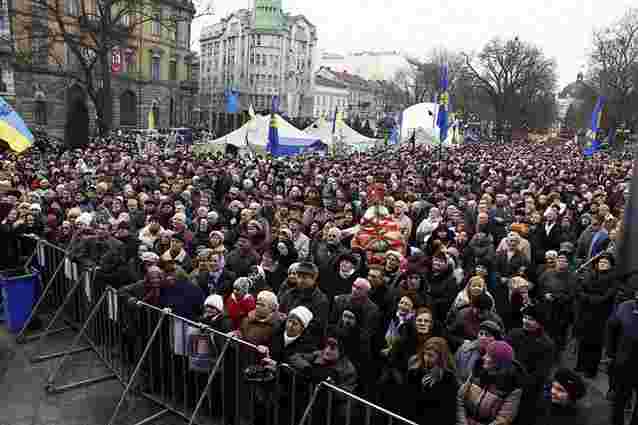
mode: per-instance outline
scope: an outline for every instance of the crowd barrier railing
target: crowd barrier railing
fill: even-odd
[[[24,265],[24,269],[35,269],[39,273],[41,286],[38,290],[37,300],[28,318],[16,337],[16,341],[21,344],[35,340],[38,344],[29,359],[35,363],[64,355],[67,352],[59,352],[42,354],[42,350],[49,336],[70,330],[77,330],[85,320],[91,308],[94,294],[90,293],[95,275],[95,268],[83,269],[70,260],[68,251],[40,238],[30,235],[23,235],[18,241],[18,251],[24,254],[25,247],[30,247],[32,252]],[[76,352],[85,351],[91,347],[85,346],[76,350]],[[44,330],[37,332],[31,332],[36,327]]]
[[[115,425],[122,414],[125,403],[133,394],[140,396],[160,409],[139,420],[135,425],[140,425],[169,414],[180,418],[187,424],[211,424],[220,422],[230,424],[281,425],[338,423],[357,424],[414,423],[327,382],[314,383],[299,374],[288,364],[279,364],[272,379],[262,382],[245,379],[245,372],[248,367],[258,364],[261,356],[256,346],[233,335],[218,331],[206,325],[174,314],[170,309],[162,308],[141,301],[142,282],[116,290],[109,287],[96,303],[64,356],[58,359],[47,378],[45,385],[48,392],[58,393],[116,378],[123,388],[107,425]],[[68,359],[80,345],[85,339],[109,372],[103,375],[68,383],[59,381]]]
[[[218,331],[206,325],[180,316],[167,309],[143,302],[143,282],[116,289],[109,287],[99,289],[95,283],[96,268],[82,269],[70,260],[68,251],[40,238],[27,237],[25,244],[33,249],[25,266],[38,269],[43,286],[31,314],[17,338],[20,343],[35,342],[31,362],[54,361],[43,385],[48,393],[60,393],[110,380],[117,380],[122,389],[107,425],[115,425],[123,415],[124,406],[135,395],[148,401],[160,410],[137,421],[136,425],[146,424],[166,415],[177,416],[190,425],[221,423],[239,425],[312,425],[337,423],[374,425],[397,422],[410,425],[414,423],[344,390],[329,382],[312,382],[287,364],[279,364],[269,380],[248,380],[245,375],[246,369],[259,363],[261,356],[256,346],[235,336]],[[80,352],[93,352],[106,372],[94,376],[66,379],[63,371],[79,367],[69,359]],[[70,344],[61,351],[42,353],[49,336],[68,330],[76,332]],[[31,334],[31,324],[42,320],[43,331]],[[56,329],[57,322],[66,325]]]

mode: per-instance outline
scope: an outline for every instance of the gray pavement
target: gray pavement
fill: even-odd
[[[30,364],[29,357],[35,347],[35,343],[24,345],[16,345],[13,338],[0,323],[0,425],[107,425],[122,391],[122,387],[117,380],[108,381],[85,387],[78,388],[59,394],[48,394],[44,389],[44,385],[55,360],[34,364]],[[63,384],[102,375],[105,371],[92,353],[81,353],[73,356],[72,361],[65,367],[56,383]],[[131,424],[160,410],[144,400],[133,399],[125,405],[118,417],[118,424]],[[67,334],[49,338],[44,348],[46,352],[54,352],[71,342],[72,336]],[[184,422],[174,417],[169,416],[152,423],[159,425],[183,424]]]

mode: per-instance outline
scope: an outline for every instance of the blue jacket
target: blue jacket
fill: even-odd
[[[202,289],[185,280],[178,280],[174,287],[164,287],[160,289],[159,304],[163,307],[171,308],[173,313],[185,318],[192,320],[201,314],[203,308],[203,304],[205,300],[205,295]]]

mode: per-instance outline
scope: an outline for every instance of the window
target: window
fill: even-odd
[[[37,125],[41,125],[42,126],[47,125],[47,113],[46,102],[45,102],[41,100],[35,102],[35,121]]]
[[[175,60],[171,60],[169,64],[169,80],[175,81],[176,79],[177,81],[177,61]]]
[[[151,79],[154,80],[160,80],[161,77],[160,72],[161,68],[160,63],[160,57],[156,56],[152,56],[151,69]]]
[[[193,78],[192,68],[192,64],[191,63],[187,63],[185,64],[186,70],[186,79],[188,80],[192,80]]]
[[[161,12],[158,11],[154,13],[152,24],[152,33],[155,35],[160,35],[161,33]]]

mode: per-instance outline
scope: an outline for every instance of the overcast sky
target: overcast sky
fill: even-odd
[[[303,14],[317,27],[320,49],[338,53],[360,50],[400,50],[411,54],[423,56],[433,47],[446,47],[451,49],[478,50],[490,39],[497,36],[510,37],[517,35],[523,40],[535,43],[558,62],[561,86],[575,80],[577,73],[586,65],[592,30],[596,27],[607,25],[618,18],[632,5],[636,7],[636,0],[427,0],[389,0],[283,0],[284,11]],[[193,37],[199,38],[200,27],[215,22],[240,7],[252,7],[253,0],[213,0],[217,16],[198,19],[193,26]]]

